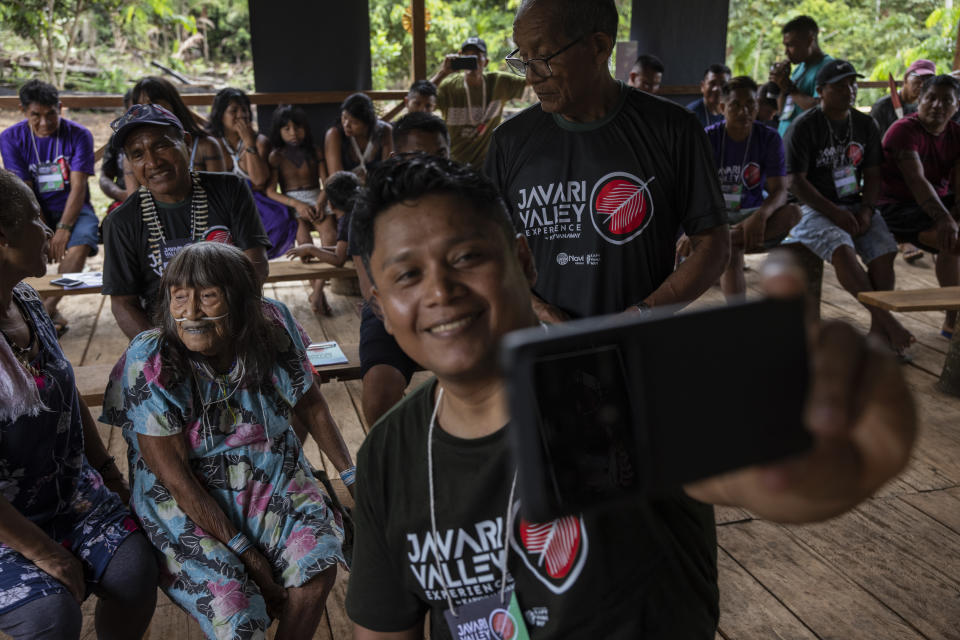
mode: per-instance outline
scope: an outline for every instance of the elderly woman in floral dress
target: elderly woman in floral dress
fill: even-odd
[[[309,638],[318,625],[342,555],[343,523],[314,475],[290,422],[294,416],[307,428],[350,486],[354,472],[350,457],[314,379],[305,351],[309,341],[283,304],[261,297],[252,264],[239,250],[225,244],[206,242],[185,247],[170,263],[161,283],[158,328],[137,335],[114,370],[106,394],[102,421],[121,427],[129,446],[132,506],[151,542],[162,556],[161,586],[169,597],[197,620],[209,638],[262,638],[274,618],[280,618],[276,638]]]
[[[120,472],[104,448],[92,416],[77,392],[72,368],[60,348],[53,325],[36,291],[21,280],[46,273],[51,230],[46,226],[34,193],[13,174],[0,168],[0,631],[22,640],[69,640],[81,637],[81,603],[92,592],[99,597],[94,621],[98,639],[141,638],[154,612],[158,568],[146,540],[123,503],[127,493]]]

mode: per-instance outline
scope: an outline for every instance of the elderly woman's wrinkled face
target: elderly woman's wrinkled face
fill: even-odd
[[[191,351],[210,357],[225,355],[229,341],[226,321],[229,310],[225,293],[220,287],[201,287],[173,286],[170,291],[170,314],[177,324],[178,334],[185,346]]]

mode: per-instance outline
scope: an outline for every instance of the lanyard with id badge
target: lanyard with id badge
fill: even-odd
[[[35,136],[31,128],[30,132],[37,161],[36,167],[37,191],[41,193],[49,193],[63,191],[69,183],[69,171],[67,167],[66,160],[61,153],[62,149],[61,142],[58,134],[56,138],[56,154],[54,159],[46,162],[41,161]]]
[[[507,574],[506,562],[509,551],[509,539],[513,521],[513,502],[517,479],[516,472],[513,478],[504,519],[504,537],[500,563],[502,576],[499,593],[456,607],[445,581],[441,580],[448,607],[443,614],[453,640],[529,640],[529,634],[514,590],[506,588]],[[437,532],[432,447],[436,418],[443,395],[441,387],[430,420],[427,438],[429,501],[431,524],[431,534],[436,545],[434,549],[439,549],[439,536]],[[443,576],[439,560],[439,551],[433,553],[438,576]]]
[[[852,119],[848,110],[847,123],[847,138],[841,149],[841,153],[835,156],[832,174],[836,193],[839,199],[859,195],[860,189],[859,179],[855,167],[849,163],[847,154],[853,139],[852,124]],[[837,143],[832,126],[824,113],[830,137],[831,146],[836,149]]]
[[[722,183],[721,188],[723,195],[726,210],[731,213],[740,211],[742,204],[742,199],[744,194],[743,173],[750,147],[753,129],[752,124],[746,141],[743,158],[738,168],[736,183]],[[725,146],[727,135],[726,124],[724,124],[723,131],[723,136],[721,140],[720,159],[721,166],[726,159],[725,152]]]

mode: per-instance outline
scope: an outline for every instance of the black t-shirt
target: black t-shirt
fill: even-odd
[[[140,197],[137,192],[111,213],[104,223],[104,242],[103,293],[109,295],[139,295],[147,311],[152,310],[163,269],[182,247],[190,243],[191,225],[191,199],[172,205],[156,202],[156,211],[167,242],[160,245],[160,265],[152,252],[149,240],[149,230],[142,220]],[[208,207],[207,224],[201,235],[204,240],[228,242],[243,250],[261,246],[267,248],[271,246],[256,208],[250,190],[245,181],[231,174],[200,172],[200,182],[207,195]]]
[[[711,147],[697,117],[676,104],[623,85],[619,103],[607,116],[596,122],[577,124],[545,112],[536,104],[497,128],[486,162],[486,172],[500,190],[515,224],[525,235],[533,253],[538,273],[535,294],[576,318],[618,312],[644,299],[672,273],[678,229],[694,235],[727,222]]]
[[[432,638],[440,640],[450,637],[443,613],[447,608],[442,584],[444,580],[456,606],[499,592],[505,519],[514,466],[508,445],[508,426],[489,436],[472,440],[457,439],[436,426],[433,446],[436,519],[440,551],[440,574],[436,567],[430,524],[427,461],[427,435],[437,381],[430,381],[405,398],[374,427],[358,453],[355,518],[356,535],[352,569],[346,604],[349,617],[360,625],[383,633],[411,628],[430,610]],[[567,517],[552,523],[533,525],[516,516],[510,540],[508,587],[513,586],[532,638],[621,638],[713,640],[719,614],[718,602],[715,525],[712,508],[677,492],[677,496]]]
[[[856,204],[860,199],[860,192],[842,198],[838,195],[835,184],[834,170],[847,166],[854,167],[857,182],[862,188],[863,170],[879,166],[882,160],[881,139],[877,125],[873,118],[854,109],[849,110],[850,118],[837,122],[829,121],[819,106],[802,113],[787,131],[785,139],[787,173],[805,173],[807,179],[818,192],[835,204]]]

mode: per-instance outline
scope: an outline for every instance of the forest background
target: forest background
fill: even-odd
[[[4,0],[0,5],[0,87],[12,89],[30,77],[46,77],[60,87],[71,90],[122,93],[143,75],[160,73],[156,62],[205,87],[233,86],[254,90],[247,0]],[[960,8],[951,0],[731,0],[726,58],[735,75],[746,74],[765,81],[770,64],[783,57],[780,28],[791,16],[808,13],[819,22],[821,47],[833,56],[847,58],[872,80],[885,80],[889,72],[899,79],[912,59],[927,58],[935,61],[941,73],[951,70]],[[426,0],[430,28],[426,35],[429,73],[468,36],[480,33],[488,42],[493,69],[502,66],[502,57],[511,51],[511,23],[519,0]],[[373,89],[401,89],[409,85],[411,37],[403,27],[406,4],[403,0],[370,0]],[[631,15],[631,0],[616,0],[621,16],[619,40],[628,40]],[[858,102],[869,105],[883,90],[862,91]],[[669,59],[665,83],[670,84]]]

